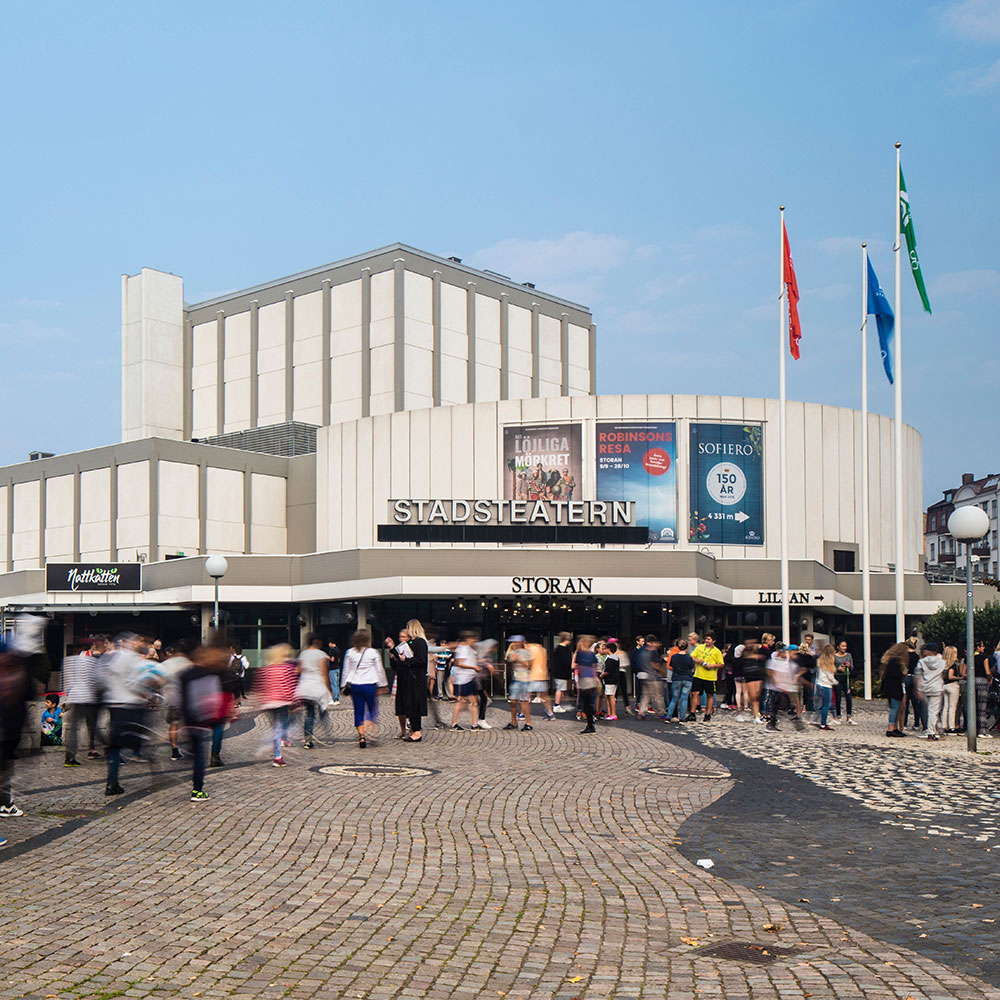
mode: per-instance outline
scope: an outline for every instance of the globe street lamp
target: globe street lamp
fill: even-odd
[[[205,571],[214,579],[214,630],[219,631],[219,579],[225,575],[228,569],[228,563],[225,557],[218,555],[214,555],[207,558],[205,564]]]
[[[966,714],[968,750],[974,753],[977,749],[977,730],[974,652],[974,626],[972,556],[972,544],[987,535],[990,524],[989,516],[980,507],[971,505],[958,508],[950,515],[948,522],[949,533],[957,540],[966,544],[966,662],[967,669],[966,686]]]

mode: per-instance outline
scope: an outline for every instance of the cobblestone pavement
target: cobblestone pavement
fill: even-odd
[[[968,755],[964,736],[930,744],[923,740],[889,741],[884,739],[882,711],[861,706],[855,716],[860,725],[825,733],[809,728],[799,733],[784,723],[780,734],[765,734],[758,725],[738,723],[722,712],[708,726],[700,722],[684,726],[629,722],[629,728],[711,756],[739,780],[710,808],[689,818],[681,827],[682,851],[690,858],[711,856],[721,877],[758,887],[792,903],[808,897],[810,908],[888,941],[907,946],[994,983],[1000,981],[1000,915],[996,901],[1000,885],[1000,837],[996,836],[1000,795],[1000,755],[991,741],[980,755]]]
[[[227,768],[208,772],[208,802],[189,803],[185,774],[169,765],[127,765],[123,778],[130,800],[106,803],[99,764],[67,772],[53,753],[20,763],[18,786],[26,817],[0,820],[13,845],[0,854],[0,997],[560,998],[763,998],[768,997],[995,998],[1000,992],[973,975],[799,902],[701,870],[684,856],[684,824],[714,815],[737,785],[701,747],[630,725],[602,727],[599,736],[582,736],[574,719],[537,724],[533,733],[428,731],[424,746],[408,746],[389,740],[363,751],[354,745],[346,711],[336,713],[331,743],[311,752],[293,747],[283,770],[260,759],[260,728],[235,735],[223,745]],[[735,959],[709,955],[704,948],[747,941]],[[390,765],[404,765],[409,774],[377,773]]]

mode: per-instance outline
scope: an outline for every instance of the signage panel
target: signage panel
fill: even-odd
[[[537,425],[508,425],[503,428],[503,462],[504,500],[539,500],[570,501],[579,498],[582,472],[582,436],[579,422]]]
[[[636,522],[648,526],[650,542],[675,543],[677,537],[676,423],[672,422],[596,422],[597,496],[599,500],[624,500],[633,502]]]
[[[47,563],[45,568],[46,574],[46,592],[111,592],[118,593],[141,591],[141,563]]]
[[[690,482],[689,539],[694,543],[718,544],[760,545],[764,543],[763,469],[763,424],[735,424],[692,422],[690,426]]]

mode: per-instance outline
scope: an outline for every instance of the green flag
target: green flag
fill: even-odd
[[[916,286],[924,308],[927,313],[932,313],[926,290],[917,253],[916,242],[908,198],[902,171],[900,166],[899,181],[899,194],[900,230],[904,234],[908,251],[911,269]]]

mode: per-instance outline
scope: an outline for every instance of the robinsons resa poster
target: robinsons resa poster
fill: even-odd
[[[690,425],[690,508],[689,539],[693,542],[719,544],[762,545],[764,540],[763,515],[763,429],[760,423],[742,425],[698,422]]]
[[[504,477],[504,500],[577,500],[581,498],[580,486],[582,470],[581,429],[579,424],[561,423],[531,426],[512,425],[504,427],[503,435]]]
[[[649,527],[650,542],[675,543],[677,539],[676,427],[675,422],[638,423],[617,422],[598,422],[596,426],[596,491],[598,500],[626,500],[634,502],[635,524]]]

